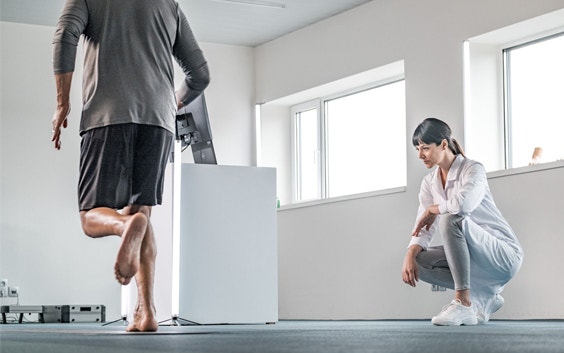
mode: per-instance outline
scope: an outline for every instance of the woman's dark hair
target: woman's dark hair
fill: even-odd
[[[415,147],[423,143],[440,145],[443,140],[447,140],[449,149],[456,155],[460,154],[465,157],[464,151],[456,140],[451,137],[451,129],[446,123],[441,120],[434,118],[428,118],[419,124],[415,130],[412,138],[412,142]]]

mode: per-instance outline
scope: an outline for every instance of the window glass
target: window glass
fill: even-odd
[[[564,127],[564,35],[561,34],[505,50],[506,89],[505,93],[506,105],[506,119],[508,167],[519,167],[538,163],[554,161],[564,158],[564,139],[562,135]]]
[[[404,81],[402,80],[343,97],[327,101],[325,113],[326,123],[326,153],[327,197],[332,197],[392,188],[405,185],[406,181],[406,156],[405,95]]]

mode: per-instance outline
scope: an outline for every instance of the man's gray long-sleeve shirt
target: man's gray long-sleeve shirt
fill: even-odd
[[[172,56],[176,59],[186,76],[178,91],[182,102],[187,104],[197,97],[209,83],[209,73],[206,61],[184,15],[175,0],[67,0],[54,35],[54,57],[53,64],[55,75],[74,71],[77,47],[81,35],[84,35],[83,106],[80,128],[81,133],[90,129],[114,124],[133,123],[160,126],[174,133],[177,104],[174,92],[174,70]]]

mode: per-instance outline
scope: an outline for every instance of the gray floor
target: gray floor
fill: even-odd
[[[564,321],[492,321],[488,325],[463,327],[439,327],[431,325],[429,321],[282,321],[272,325],[229,325],[207,326],[161,326],[157,333],[126,334],[121,324],[106,326],[98,324],[59,324],[17,323],[0,325],[0,353],[90,353],[118,352],[122,353],[145,352],[235,353],[262,353],[277,352],[281,353],[384,352],[388,353],[401,352],[435,353],[446,352],[509,352],[513,353],[528,352],[564,352]]]

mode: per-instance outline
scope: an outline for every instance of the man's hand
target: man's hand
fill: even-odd
[[[57,95],[57,106],[52,119],[52,132],[53,134],[51,139],[54,143],[54,147],[59,151],[61,147],[61,127],[66,128],[68,123],[67,119],[70,112],[70,101],[69,97],[73,73],[74,72],[66,72],[68,73],[55,74],[55,80]]]
[[[180,93],[177,91],[175,91],[175,95],[177,104],[177,111],[181,110],[184,106],[184,104],[182,102],[182,98],[181,100]]]
[[[54,143],[55,149],[60,150],[61,146],[61,127],[66,128],[68,124],[68,120],[67,119],[70,112],[70,104],[68,103],[66,104],[58,105],[53,115],[52,122],[52,132],[53,134],[51,139]]]
[[[434,222],[436,218],[439,213],[438,205],[433,205],[428,207],[420,218],[417,222],[417,224],[412,234],[414,236],[419,236],[420,231],[424,228],[427,230],[429,230],[431,226]]]

